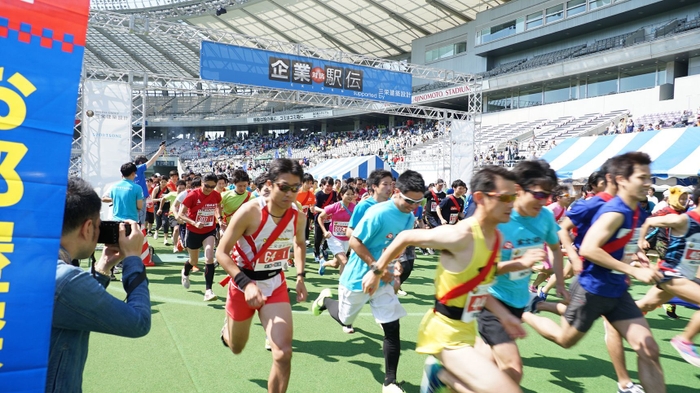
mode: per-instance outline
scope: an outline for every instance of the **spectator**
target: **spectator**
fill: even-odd
[[[157,159],[166,149],[166,144],[164,140],[157,151],[149,160],[145,155],[137,156],[134,162],[136,166],[136,175],[134,181],[137,184],[141,187],[143,196],[145,198],[149,196],[145,178],[145,171],[154,164]],[[144,224],[146,215],[146,206],[144,206],[139,208],[137,222],[142,225]]]
[[[144,336],[149,332],[151,324],[151,312],[149,294],[144,265],[140,257],[143,236],[135,221],[121,224],[119,230],[119,244],[105,246],[101,259],[94,264],[93,272],[87,272],[72,264],[73,259],[81,260],[90,257],[94,252],[100,232],[100,199],[88,182],[77,178],[71,178],[68,183],[59,255],[57,263],[55,293],[46,388],[46,392],[81,392],[83,372],[88,353],[89,337],[91,331],[133,338]],[[123,263],[123,286],[126,293],[126,303],[105,291],[110,281],[108,272],[121,259]],[[131,225],[131,233],[127,237],[125,230],[127,225]]]
[[[140,215],[140,211],[145,208],[143,189],[137,185],[134,180],[137,172],[137,167],[134,163],[130,162],[122,165],[120,169],[122,176],[122,181],[117,183],[109,190],[109,194],[102,197],[103,202],[113,204],[112,214],[114,219],[119,221],[130,220],[139,222]]]

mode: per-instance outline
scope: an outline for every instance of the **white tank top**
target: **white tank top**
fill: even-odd
[[[282,269],[284,263],[290,259],[291,251],[295,240],[298,211],[296,204],[294,202],[290,208],[292,211],[292,218],[278,237],[255,263],[252,260],[278,226],[270,215],[264,198],[260,196],[257,200],[261,207],[262,213],[261,223],[253,235],[244,235],[236,244],[233,251],[233,259],[240,268],[257,271],[273,271]]]

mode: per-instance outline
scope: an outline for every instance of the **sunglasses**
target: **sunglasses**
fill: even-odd
[[[531,194],[535,199],[540,200],[545,200],[551,196],[551,193],[542,191],[533,191],[529,189],[525,188],[523,188],[524,191]]]
[[[399,193],[402,199],[406,202],[410,204],[417,204],[421,203],[423,199],[416,200],[408,197],[402,193],[400,191]]]
[[[517,196],[517,194],[505,194],[493,192],[484,192],[484,195],[497,198],[500,202],[506,203],[510,203],[514,202]]]
[[[215,189],[216,187],[216,185],[213,185],[203,184],[204,188],[209,189]]]
[[[292,191],[293,192],[298,192],[301,187],[301,184],[290,185],[285,183],[275,183],[280,190],[285,193]]]

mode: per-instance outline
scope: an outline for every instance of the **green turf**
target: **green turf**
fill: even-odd
[[[145,338],[131,339],[92,333],[83,390],[92,392],[265,392],[272,356],[264,348],[264,333],[256,316],[248,345],[241,355],[235,356],[220,343],[219,334],[223,322],[226,291],[216,283],[214,291],[221,299],[210,303],[203,302],[204,280],[203,273],[192,274],[191,289],[185,290],[179,282],[184,252],[176,258],[160,239],[151,241],[165,261],[148,270],[151,294],[153,319],[150,333]],[[382,330],[374,321],[368,305],[355,323],[356,333],[348,336],[327,314],[315,318],[310,312],[310,302],[295,304],[293,291],[291,295],[294,314],[294,353],[289,393],[380,392],[383,378]],[[565,350],[543,339],[528,327],[529,337],[518,342],[525,366],[522,385],[524,392],[616,392],[615,376],[604,345],[602,323],[597,322],[587,336],[574,348]],[[402,352],[398,373],[407,392],[418,392],[425,357],[414,352],[419,321],[433,302],[433,279],[436,257],[420,257],[411,277],[404,287],[410,294],[400,299],[409,315],[401,320]],[[693,311],[678,307],[679,320],[668,319],[660,309],[647,316],[661,350],[661,358],[669,393],[700,392],[700,370],[684,362],[670,345],[669,340],[684,328]],[[337,296],[338,273],[331,268],[323,278],[316,274],[317,264],[308,262],[307,290],[311,301],[327,286]],[[631,376],[637,381],[635,354],[626,346],[626,357]],[[113,282],[108,291],[123,299],[124,293],[120,282]],[[631,289],[635,298],[639,298],[649,287],[636,285]],[[223,278],[223,271],[218,268],[215,282]],[[291,278],[288,285],[295,287]]]

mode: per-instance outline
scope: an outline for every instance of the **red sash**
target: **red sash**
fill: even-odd
[[[640,209],[638,207],[635,211],[632,222],[632,226],[630,232],[624,236],[604,245],[602,248],[605,251],[609,254],[611,254],[624,248],[627,244],[632,238],[636,229],[636,228],[640,213]]]
[[[254,265],[256,262],[267,250],[274,242],[284,230],[294,216],[293,208],[289,208],[269,237],[258,252],[256,253],[250,261],[250,265]],[[220,283],[221,286],[225,287],[233,278],[229,275],[224,278]],[[267,206],[264,207],[267,209]],[[268,212],[269,215],[269,209]]]
[[[697,210],[693,210],[689,212],[688,211],[687,215],[700,224],[700,214],[697,213]]]
[[[453,195],[450,195],[449,197],[454,205],[457,209],[459,212],[460,208],[460,207],[456,199]]]
[[[486,277],[490,273],[496,262],[496,258],[500,247],[500,234],[498,230],[496,230],[496,237],[491,254],[487,263],[474,278],[452,289],[438,300],[440,303],[445,304],[448,300],[453,299],[468,293],[478,286]]]

